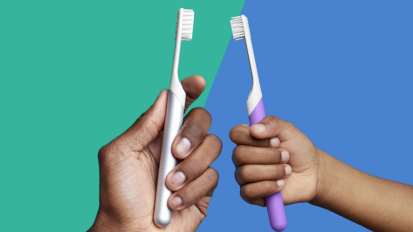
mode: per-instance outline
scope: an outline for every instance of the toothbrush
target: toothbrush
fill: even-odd
[[[257,69],[251,40],[251,36],[247,17],[240,15],[242,16],[232,17],[231,24],[234,40],[240,40],[245,39],[246,46],[250,64],[252,79],[252,88],[246,103],[249,117],[250,125],[255,124],[259,122],[266,116],[265,113],[264,106],[262,98],[262,94],[258,77]],[[282,231],[287,227],[287,223],[283,201],[281,191],[272,195],[265,197],[271,227],[275,231]]]
[[[182,126],[183,117],[186,95],[180,82],[178,76],[178,70],[181,42],[183,40],[188,41],[192,39],[193,26],[194,22],[194,10],[179,8],[176,28],[176,39],[175,50],[172,73],[170,85],[164,130],[162,147],[157,184],[156,199],[154,215],[154,222],[159,227],[166,227],[170,222],[172,213],[168,206],[168,199],[172,192],[165,186],[165,179],[169,172],[177,165],[177,161],[171,152],[172,143]]]

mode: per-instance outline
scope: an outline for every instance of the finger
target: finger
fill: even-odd
[[[171,195],[168,201],[169,208],[173,210],[182,210],[191,206],[198,202],[201,198],[205,197],[206,193],[216,188],[218,183],[219,176],[217,171],[213,168],[209,167],[203,174],[193,181],[184,186],[183,188],[176,192]]]
[[[159,95],[155,102],[147,111],[143,113],[133,125],[120,136],[114,140],[125,142],[132,150],[136,151],[140,151],[147,146],[149,142],[156,138],[160,131],[163,129],[166,111],[167,97],[167,91],[163,90]],[[204,79],[200,76],[195,75],[187,78],[182,81],[182,85],[187,95],[186,104],[186,108],[194,101],[199,97],[205,87],[206,83]]]
[[[249,199],[245,198],[245,200],[243,197],[243,200],[250,204],[255,205],[261,206],[264,207],[266,206],[266,203],[265,198],[259,198]]]
[[[197,75],[193,75],[184,79],[181,83],[183,88],[186,93],[185,111],[201,94],[205,88],[206,87],[206,83],[205,79],[201,76]]]
[[[247,164],[276,164],[287,163],[289,159],[289,152],[283,149],[279,149],[263,147],[258,147],[239,145],[234,148],[232,158],[233,162],[236,167]]]
[[[172,147],[172,152],[176,158],[180,159],[184,159],[190,154],[201,144],[209,129],[211,125],[212,119],[210,114],[203,108],[194,108],[185,116],[181,130],[175,138]]]
[[[287,164],[277,164],[273,165],[245,165],[237,168],[235,172],[235,176],[236,180],[239,185],[244,185],[248,183],[258,182],[263,181],[273,181],[281,179],[287,179],[291,175],[292,171],[291,167]]]
[[[207,209],[209,205],[209,203],[212,197],[212,195],[205,194],[207,195],[203,197],[195,204],[196,206],[202,214],[206,217],[207,213]]]
[[[209,134],[205,138],[202,144],[189,156],[181,162],[167,175],[166,180],[166,186],[172,191],[176,191],[183,187],[186,184],[197,178],[207,170],[212,163],[219,155],[221,151],[222,147],[222,143],[220,139],[215,135]]]
[[[280,142],[280,141],[277,137],[265,139],[258,139],[253,137],[250,132],[250,128],[248,125],[242,124],[243,125],[238,125],[231,129],[230,134],[230,139],[235,143],[241,145],[247,145],[259,147],[273,147],[275,148],[279,146]]]
[[[251,204],[259,205],[262,206],[266,206],[264,197],[268,196],[280,191],[284,188],[284,182],[283,180],[279,180],[277,181],[264,181],[248,184],[245,185],[241,187],[240,194],[242,198],[242,199]]]
[[[114,140],[122,141],[122,143],[126,143],[132,150],[137,151],[141,151],[145,147],[154,139],[158,136],[159,132],[163,129],[164,125],[164,121],[166,112],[167,97],[167,91],[163,90],[158,96],[154,104],[144,113],[141,116],[137,121],[120,136]]]
[[[300,132],[294,125],[289,122],[280,119],[274,116],[268,116],[258,123],[251,126],[250,131],[252,136],[257,139],[267,139],[277,137],[282,141],[290,140],[297,136]]]

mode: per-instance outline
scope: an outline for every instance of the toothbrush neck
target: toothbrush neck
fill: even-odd
[[[178,72],[179,60],[180,56],[181,40],[177,38],[176,41],[174,56],[173,63],[171,82],[174,81],[178,81],[179,83]]]
[[[249,34],[248,33],[245,37],[245,41],[247,49],[248,56],[250,64],[251,73],[252,79],[252,86],[251,93],[254,92],[261,92],[257,69],[255,58],[252,45],[251,38]]]
[[[186,94],[179,80],[178,73],[178,69],[180,52],[181,42],[180,38],[176,40],[175,52],[174,56],[173,67],[171,78],[170,86],[170,90],[178,99],[184,108],[185,102]]]

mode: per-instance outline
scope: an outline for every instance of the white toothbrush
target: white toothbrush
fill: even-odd
[[[165,179],[169,172],[177,165],[177,161],[171,152],[172,143],[182,126],[186,95],[180,82],[178,76],[178,70],[181,42],[183,40],[188,41],[192,39],[194,20],[194,11],[182,8],[178,11],[178,15],[176,27],[176,41],[175,50],[171,80],[170,85],[165,123],[164,129],[162,149],[159,168],[154,216],[154,221],[157,226],[164,227],[170,223],[172,213],[168,206],[168,199],[172,192],[165,186]]]
[[[240,40],[245,39],[246,46],[251,69],[252,81],[252,88],[250,93],[246,104],[250,122],[250,125],[260,122],[266,116],[263,103],[262,96],[254,54],[251,40],[251,36],[247,17],[243,15],[236,17],[232,17],[231,24],[234,40]],[[287,221],[282,197],[281,192],[274,193],[276,194],[265,197],[270,224],[273,230],[277,231],[281,231],[285,229],[287,225]]]

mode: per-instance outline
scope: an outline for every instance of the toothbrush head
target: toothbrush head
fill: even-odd
[[[192,38],[194,22],[194,11],[190,9],[185,9],[181,8],[178,12],[178,15],[176,29],[176,35],[177,39],[188,41],[190,41]]]
[[[250,32],[248,22],[248,18],[243,15],[235,17],[233,17],[230,21],[233,34],[233,38],[236,40],[240,40],[245,39],[245,35],[250,36]]]

